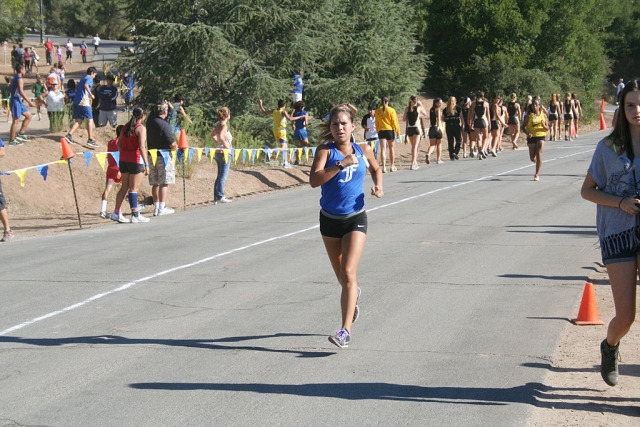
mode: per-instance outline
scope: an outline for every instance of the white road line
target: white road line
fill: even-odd
[[[37,317],[1,331],[0,336],[2,336],[41,321],[78,308],[109,295],[123,291],[136,285],[177,271],[195,266],[228,255],[261,245],[286,238],[312,230],[317,229],[319,225],[310,227],[256,242],[186,264],[169,269],[126,283],[116,288],[93,296],[85,300],[66,307],[62,309]],[[444,187],[417,195],[409,197],[390,203],[372,208],[367,210],[369,212],[388,207],[430,195],[464,185],[470,184],[535,166],[531,164],[525,166],[509,170],[504,172],[475,179]],[[559,159],[563,159],[594,151],[594,149],[592,149],[552,159],[546,160],[543,162],[550,162]]]

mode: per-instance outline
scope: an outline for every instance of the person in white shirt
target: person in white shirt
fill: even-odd
[[[68,40],[65,46],[66,46],[66,55],[65,64],[68,62],[72,63],[73,45],[70,39],[68,39]]]
[[[65,105],[65,95],[60,89],[60,84],[56,81],[52,83],[52,86],[47,93],[43,101],[46,108],[50,124],[50,130],[54,132],[62,130]]]
[[[101,39],[99,37],[97,33],[93,38],[94,53],[93,53],[94,55],[99,54],[98,50]]]

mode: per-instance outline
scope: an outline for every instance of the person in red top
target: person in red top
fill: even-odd
[[[108,166],[106,173],[106,185],[102,197],[100,214],[100,218],[107,219],[108,215],[106,211],[108,197],[110,193],[114,183],[121,183],[121,175],[118,164],[111,155],[107,156]],[[119,125],[116,129],[116,138],[109,141],[108,144],[108,152],[118,152],[118,136],[121,134],[124,127],[123,125]]]
[[[144,176],[148,176],[149,172],[149,165],[147,156],[146,141],[146,129],[143,123],[146,117],[145,111],[142,107],[138,106],[133,109],[131,120],[125,125],[120,134],[118,140],[118,149],[120,153],[120,161],[119,165],[120,169],[122,184],[116,198],[116,206],[114,212],[110,218],[121,223],[130,223],[149,222],[149,218],[143,217],[138,211],[138,189]],[[132,213],[129,221],[121,214],[121,207],[126,195],[129,191],[129,201]]]
[[[52,43],[49,37],[47,40],[44,44],[44,45],[46,52],[46,61],[47,65],[52,65],[52,58],[54,47],[53,41]]]

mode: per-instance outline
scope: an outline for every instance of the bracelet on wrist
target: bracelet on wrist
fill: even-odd
[[[624,200],[626,198],[622,197],[619,203],[618,207],[619,209],[621,208],[621,204]]]

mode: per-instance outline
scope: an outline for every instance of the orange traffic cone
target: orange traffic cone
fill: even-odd
[[[603,113],[604,113],[605,109],[605,102],[604,97],[601,101],[600,112]]]
[[[64,138],[60,138],[62,153],[62,158],[66,159],[67,160],[73,158],[75,155],[74,151],[71,148],[69,144],[65,138],[63,137]]]
[[[607,126],[605,121],[603,113],[600,113],[600,130],[607,130]]]
[[[577,325],[602,325],[604,324],[599,318],[597,305],[594,288],[592,283],[586,282],[579,311],[577,318],[572,320],[573,323]]]
[[[188,142],[187,140],[186,133],[184,129],[181,129],[180,131],[178,148],[181,149],[189,148]]]

